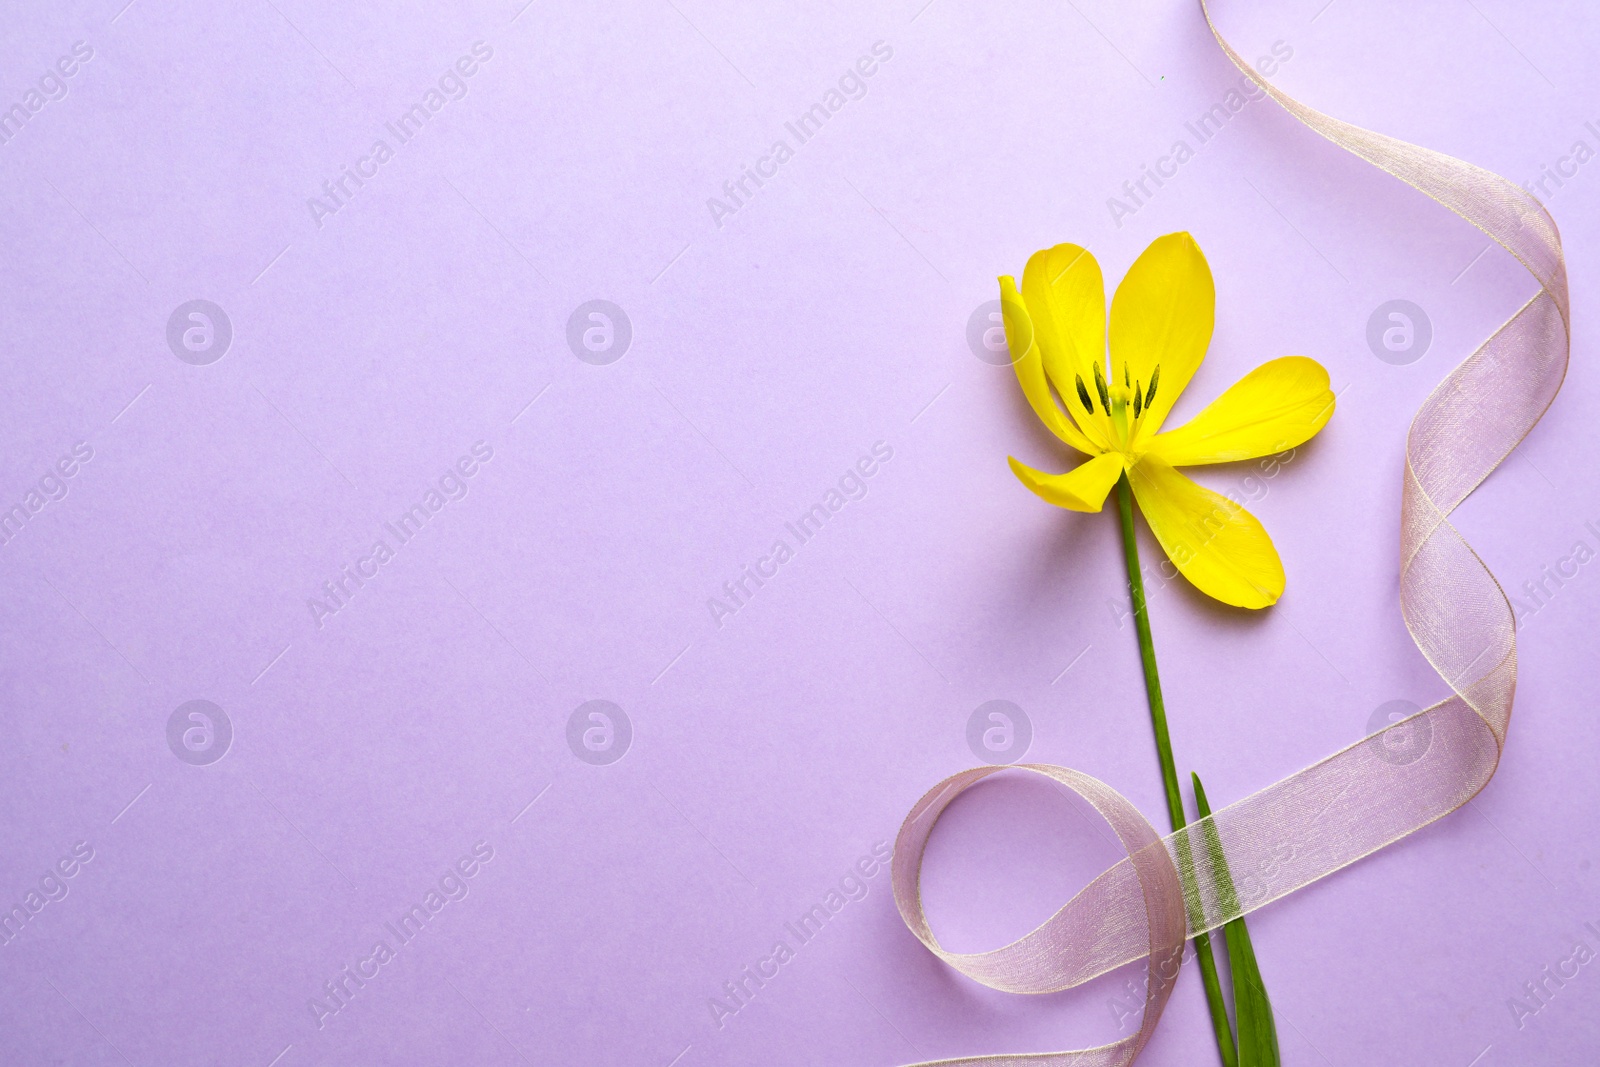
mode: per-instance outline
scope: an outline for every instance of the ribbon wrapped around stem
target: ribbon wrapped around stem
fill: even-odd
[[[1568,364],[1570,337],[1566,266],[1556,225],[1541,203],[1514,183],[1475,165],[1335,119],[1300,103],[1264,80],[1223,38],[1203,0],[1201,12],[1227,58],[1291,115],[1326,139],[1410,184],[1476,226],[1523,264],[1539,286],[1536,294],[1445,378],[1417,411],[1408,434],[1400,510],[1400,611],[1416,645],[1452,691],[1451,696],[1169,836],[1162,837],[1128,801],[1104,783],[1067,768],[1033,764],[1020,768],[1052,778],[1087,800],[1114,829],[1128,857],[1101,874],[1042,925],[1013,944],[982,953],[952,953],[940,946],[923,913],[919,885],[923,853],[935,822],[956,796],[1002,767],[975,768],[944,779],[915,804],[897,836],[892,869],[894,899],[907,926],[937,957],[986,986],[1025,994],[1059,991],[1143,958],[1149,975],[1139,1031],[1112,1044],[1071,1052],[1006,1054],[935,1061],[944,1067],[1105,1067],[1132,1064],[1151,1036],[1176,978],[1184,942],[1324,877],[1454,811],[1483,789],[1498,767],[1510,718],[1516,681],[1515,618],[1510,603],[1487,567],[1448,518],[1538,422],[1558,392]],[[1238,890],[1226,891],[1214,872],[1221,850]],[[1392,756],[1395,740],[1412,743],[1405,759]]]

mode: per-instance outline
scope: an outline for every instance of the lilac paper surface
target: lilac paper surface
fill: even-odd
[[[280,0],[213,5],[114,3],[10,6],[1,48],[0,247],[6,376],[0,436],[3,625],[0,904],[13,913],[0,944],[0,1059],[7,1064],[896,1064],[943,1056],[1084,1047],[1135,1025],[1132,969],[1050,998],[1000,995],[946,970],[900,925],[879,858],[925,788],[974,761],[994,700],[1013,723],[1011,758],[1065,764],[1105,779],[1157,820],[1162,807],[1113,519],[1050,509],[1015,483],[1004,456],[1056,470],[1070,461],[1029,415],[989,330],[995,278],[1057,240],[1089,245],[1113,283],[1155,235],[1194,232],[1218,279],[1217,336],[1175,420],[1269,357],[1303,352],[1329,367],[1340,408],[1323,434],[1285,463],[1202,470],[1205,484],[1240,493],[1273,534],[1290,577],[1283,602],[1260,616],[1217,608],[1176,580],[1151,591],[1179,768],[1201,771],[1215,804],[1244,797],[1446,691],[1409,642],[1395,604],[1401,440],[1420,399],[1535,290],[1525,271],[1432,201],[1315,138],[1265,101],[1227,110],[1238,80],[1188,0],[985,8],[955,0],[821,9],[676,2],[608,6],[462,4],[421,13]],[[1217,13],[1243,55],[1273,58],[1276,82],[1317,108],[1532,182],[1563,228],[1576,308],[1572,372],[1550,415],[1456,517],[1518,604],[1523,678],[1504,764],[1468,809],[1250,918],[1288,1063],[1582,1064],[1600,1049],[1594,687],[1600,527],[1591,316],[1600,163],[1592,59],[1600,28],[1582,4],[1311,2]],[[961,801],[935,838],[924,880],[930,918],[952,949],[980,949],[1022,934],[1118,855],[1066,797],[1039,782],[999,780]],[[1196,971],[1187,968],[1143,1064],[1194,1064],[1214,1056]],[[1395,300],[1411,334],[1383,343]]]

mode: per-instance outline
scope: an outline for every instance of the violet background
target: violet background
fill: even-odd
[[[0,1057],[6,1064],[898,1064],[942,1056],[1079,1047],[1114,1038],[1128,971],[1050,998],[1000,995],[946,970],[903,929],[881,872],[807,944],[787,933],[938,779],[972,763],[966,721],[986,700],[1014,700],[1033,724],[1028,757],[1101,776],[1157,819],[1162,805],[1131,630],[1112,609],[1123,597],[1115,520],[1050,509],[1015,483],[1004,456],[1062,470],[1070,459],[1027,414],[1011,375],[968,348],[967,321],[1035,248],[1066,239],[1092,247],[1112,284],[1156,235],[1193,231],[1218,278],[1217,336],[1175,420],[1269,357],[1304,352],[1330,368],[1339,412],[1250,505],[1272,532],[1290,576],[1283,602],[1260,616],[1219,609],[1177,582],[1152,593],[1177,759],[1226,804],[1362,736],[1381,704],[1443,695],[1398,619],[1395,568],[1402,437],[1433,384],[1533,294],[1531,278],[1468,224],[1261,103],[1251,104],[1119,228],[1105,205],[1238,81],[1189,0],[820,4],[482,2],[431,6],[118,1],[5,6],[0,103],[9,107],[80,39],[95,54],[0,152],[0,285],[7,382],[0,396],[0,506],[11,507],[77,441],[94,455],[1,551],[0,904],[11,907],[81,840],[95,855],[0,953]],[[1519,1028],[1506,1001],[1598,933],[1594,684],[1598,564],[1589,563],[1524,623],[1518,708],[1501,772],[1470,808],[1251,917],[1288,1064],[1580,1064],[1600,1050],[1600,965],[1587,964]],[[1218,8],[1244,55],[1292,47],[1277,84],[1330,113],[1529,181],[1600,127],[1593,69],[1600,15],[1580,3],[1301,1]],[[1513,593],[1600,531],[1591,315],[1600,161],[1589,161],[1549,199],[1567,245],[1575,308],[1572,373],[1549,416],[1458,514],[1458,524]],[[1061,794],[1032,781],[999,781],[953,808],[929,858],[928,910],[952,948],[992,947],[1027,930],[1117,855]],[[467,87],[320,228],[306,204],[478,40],[494,49]],[[306,603],[479,440],[494,458],[336,614],[316,626]],[[879,440],[894,456],[737,614],[716,626],[706,605]],[[705,205],[880,40],[894,51],[853,100],[719,228]],[[320,1029],[308,1004],[480,840],[495,858]],[[1142,1064],[1210,1063],[1203,997],[1189,967]],[[192,297],[221,305],[235,336],[220,361],[193,367],[167,347],[167,317]],[[1397,297],[1426,309],[1434,341],[1410,366],[1380,362],[1364,339],[1372,310]],[[195,767],[167,747],[168,716],[197,697],[223,707],[235,733],[224,759]],[[579,761],[566,740],[572,710],[597,697],[626,710],[632,747],[607,767]],[[566,343],[568,316],[592,298],[624,308],[633,342],[616,363],[582,363]],[[720,1028],[708,1001],[782,937],[796,955]],[[1250,464],[1199,472],[1217,489],[1244,488]]]

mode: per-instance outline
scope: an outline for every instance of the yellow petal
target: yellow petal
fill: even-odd
[[[999,278],[1001,293],[1001,310],[1012,366],[1027,400],[1041,422],[1066,444],[1086,454],[1094,454],[1103,450],[1091,442],[1061,410],[1053,397],[1045,373],[1033,323],[1027,307],[1010,275]]]
[[[1146,446],[1147,452],[1177,466],[1244,460],[1284,451],[1310,439],[1324,426],[1334,412],[1335,400],[1325,368],[1306,356],[1281,357],[1256,368],[1232,386],[1184,426],[1155,436]]]
[[[1122,456],[1116,453],[1105,453],[1085,462],[1066,474],[1050,475],[1036,470],[1008,456],[1011,468],[1020,481],[1044,500],[1061,507],[1080,512],[1098,512],[1123,469]]]
[[[1068,412],[1090,437],[1103,444],[1108,440],[1107,413],[1092,406],[1096,388],[1093,369],[1096,364],[1105,369],[1106,306],[1102,274],[1097,261],[1085,248],[1071,244],[1060,244],[1032,255],[1025,267],[1021,291],[1033,323],[1045,370]],[[1090,397],[1091,406],[1083,404],[1082,395]]]
[[[1157,457],[1145,456],[1128,473],[1139,506],[1156,538],[1183,575],[1201,591],[1222,602],[1239,607],[1260,608],[1274,604],[1283,591],[1285,579],[1282,564],[1268,534],[1257,519],[1238,504],[1198,484]]]
[[[1118,287],[1111,306],[1109,335],[1113,385],[1122,385],[1125,377],[1146,392],[1159,366],[1159,377],[1153,401],[1142,412],[1138,430],[1145,435],[1154,434],[1204,358],[1214,326],[1215,291],[1210,269],[1197,243],[1187,232],[1158,237],[1134,263]]]

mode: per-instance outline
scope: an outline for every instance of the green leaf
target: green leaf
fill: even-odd
[[[1208,935],[1203,933],[1194,937],[1196,956],[1201,972],[1214,1034],[1223,1067],[1238,1067],[1236,1042],[1232,1032]]]
[[[1225,924],[1224,930],[1233,988],[1239,1067],[1280,1067],[1280,1055],[1273,1014],[1243,916]],[[1231,911],[1238,907],[1236,890],[1223,854],[1220,839],[1213,822],[1204,822],[1205,843],[1224,908]],[[1198,774],[1192,774],[1197,809],[1202,820],[1208,819],[1211,812]]]

